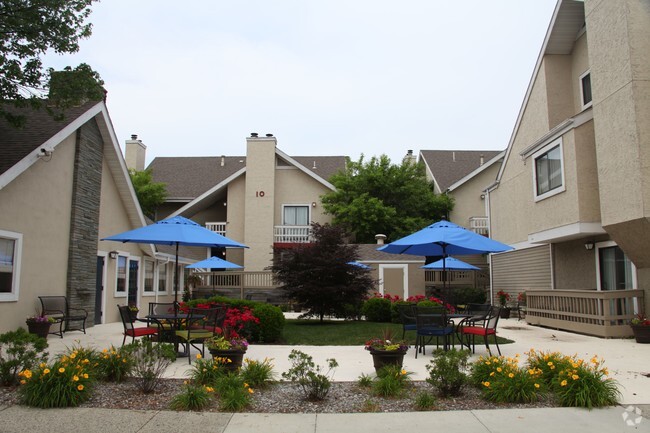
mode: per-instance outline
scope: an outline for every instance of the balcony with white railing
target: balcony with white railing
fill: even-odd
[[[478,234],[485,236],[489,236],[488,221],[488,217],[469,217],[469,229]]]
[[[307,243],[311,242],[311,226],[283,225],[285,226],[274,226],[274,243]]]
[[[225,222],[206,222],[205,225],[208,230],[215,232],[223,236],[226,236],[226,227],[227,223]]]

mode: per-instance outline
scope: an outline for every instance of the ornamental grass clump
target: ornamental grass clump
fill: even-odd
[[[613,379],[608,377],[608,369],[603,367],[604,361],[595,355],[589,362],[579,359],[571,358],[571,365],[559,372],[552,382],[552,386],[559,402],[562,406],[591,408],[615,405],[619,401],[621,394],[617,387],[617,382]]]
[[[186,382],[180,394],[176,395],[172,400],[169,407],[174,410],[195,411],[203,410],[213,402],[214,388],[209,386],[195,383],[190,383]]]
[[[35,366],[47,361],[48,357],[46,350],[48,346],[47,340],[29,333],[21,327],[15,331],[11,331],[0,335],[0,384],[7,386],[17,385],[20,379],[18,375],[21,371],[33,369]]]
[[[244,363],[239,373],[246,383],[255,388],[266,388],[271,383],[275,381],[275,377],[274,366],[271,358],[266,358],[262,361],[245,358]]]
[[[487,376],[481,383],[481,388],[483,392],[483,396],[486,400],[501,403],[528,403],[538,401],[544,396],[546,388],[539,369],[519,368],[519,354],[514,357],[499,357],[497,361],[489,360],[488,361],[492,367]],[[481,370],[486,365],[485,360],[480,359],[475,362],[481,365]]]
[[[91,362],[86,358],[82,358],[74,351],[68,355],[64,355],[51,364],[41,363],[37,368],[24,370],[19,373],[20,381],[19,396],[21,404],[39,408],[50,408],[75,407],[89,398],[94,379],[86,370],[86,366]]]
[[[435,396],[429,392],[421,391],[416,396],[414,403],[415,409],[419,411],[426,411],[434,409],[436,405],[437,401]]]
[[[109,382],[121,382],[127,378],[132,373],[134,366],[134,361],[127,348],[116,348],[112,346],[108,349],[103,349],[96,362],[97,364],[97,369],[98,379]]]
[[[220,378],[215,385],[215,389],[219,397],[219,406],[221,410],[226,411],[234,412],[242,410],[250,405],[250,400],[255,391],[250,386],[240,375],[231,373]]]
[[[379,370],[376,378],[372,386],[372,392],[375,396],[386,397],[397,397],[402,395],[410,384],[410,376],[412,373],[406,371],[399,366],[393,365],[386,365]]]
[[[441,397],[456,396],[460,394],[463,387],[469,380],[466,373],[468,360],[470,355],[469,351],[452,349],[448,351],[438,349],[433,352],[433,359],[426,367],[430,377],[425,380],[436,389]]]
[[[303,392],[307,400],[314,401],[319,401],[325,399],[331,387],[331,380],[330,375],[333,375],[334,370],[338,365],[337,361],[333,358],[327,359],[328,366],[327,370],[320,366],[316,366],[311,356],[295,349],[290,352],[289,359],[291,362],[291,368],[287,371],[282,373],[282,377],[293,382],[297,383]]]

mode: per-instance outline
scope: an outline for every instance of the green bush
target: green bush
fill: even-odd
[[[116,348],[112,346],[108,349],[104,349],[99,356],[96,362],[96,368],[98,375],[98,379],[110,382],[121,382],[131,374],[134,365],[133,360],[128,351],[128,349],[122,348]]]
[[[425,380],[434,387],[442,397],[453,396],[459,395],[463,386],[467,383],[468,378],[465,372],[467,369],[467,363],[470,355],[469,351],[452,349],[447,352],[440,349],[434,351],[433,355],[433,359],[426,367],[430,377]]]
[[[263,388],[275,380],[275,374],[273,370],[274,367],[270,359],[266,358],[262,361],[259,361],[246,358],[240,372],[244,382],[255,388]]]
[[[386,397],[396,397],[402,395],[410,381],[410,373],[396,365],[386,365],[377,372],[377,377],[372,386],[373,394],[377,396]]]
[[[199,411],[207,407],[211,403],[213,388],[206,386],[195,384],[185,384],[181,393],[175,396],[171,401],[170,408],[174,410]]]
[[[437,402],[435,396],[428,392],[422,391],[416,395],[414,404],[416,410],[421,411],[425,411],[434,409]]]
[[[254,391],[244,380],[242,376],[234,374],[229,374],[220,378],[217,382],[215,387],[220,397],[220,410],[233,412],[242,410],[250,404],[250,399]]]
[[[225,363],[229,360],[222,358],[217,358],[207,359],[198,357],[192,365],[189,374],[193,382],[202,385],[207,385],[214,386],[220,378],[229,373],[225,367]]]
[[[127,351],[132,358],[134,363],[133,374],[137,381],[138,386],[142,392],[147,393],[153,392],[159,383],[166,369],[176,358],[176,352],[173,345],[164,343],[153,343],[147,339],[142,339],[128,346]]]
[[[285,372],[282,373],[282,377],[298,384],[302,390],[307,400],[313,401],[317,401],[325,399],[331,387],[331,380],[329,376],[338,365],[335,359],[327,359],[328,365],[328,370],[323,373],[324,369],[320,366],[316,366],[311,356],[295,349],[290,352],[289,359],[291,362],[291,368]]]
[[[454,289],[454,297],[456,305],[466,305],[470,303],[479,304],[484,304],[487,299],[487,295],[486,291],[482,288],[474,287],[466,287],[462,288],[458,288]]]
[[[417,304],[418,307],[440,307],[443,305],[439,303],[434,301],[428,300],[421,300],[423,301],[419,301]]]
[[[572,359],[571,365],[567,368],[561,371],[553,381],[552,385],[555,393],[560,404],[564,406],[589,408],[616,405],[620,397],[620,393],[617,388],[617,381],[607,377],[608,373],[607,369],[603,367],[603,361],[595,356],[589,363],[579,360]]]
[[[539,370],[542,380],[549,385],[555,380],[561,371],[565,370],[571,366],[572,362],[571,358],[558,352],[550,352],[536,351],[532,349],[527,354],[528,356],[527,365],[530,370]]]
[[[31,369],[35,366],[47,360],[48,354],[45,350],[48,346],[46,339],[30,334],[22,328],[15,330],[0,335],[0,382],[6,386],[14,385],[18,383],[18,373],[23,370]]]
[[[393,302],[391,306],[391,322],[394,323],[401,323],[401,320],[399,310],[399,306],[402,305],[411,305],[414,303],[403,300],[398,300],[400,301]]]
[[[84,367],[87,363],[73,352],[69,356],[65,355],[50,365],[42,363],[33,370],[24,370],[19,373],[21,386],[19,390],[20,402],[26,405],[39,408],[51,408],[74,407],[89,398],[94,380],[86,371]]]
[[[391,301],[387,299],[376,297],[366,300],[362,309],[363,314],[366,320],[372,322],[391,322]]]

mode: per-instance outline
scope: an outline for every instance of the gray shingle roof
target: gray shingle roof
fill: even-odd
[[[358,244],[358,248],[359,260],[364,261],[383,261],[390,262],[411,261],[420,260],[424,262],[424,256],[419,256],[404,254],[393,254],[382,252],[376,250],[382,245],[374,244]]]
[[[147,168],[152,170],[154,182],[165,182],[169,199],[193,199],[225,180],[230,176],[246,166],[246,157],[240,156],[217,157],[156,157]],[[292,158],[319,176],[326,180],[333,174],[345,167],[345,156],[301,156]]]
[[[43,108],[36,110],[29,108],[17,109],[6,105],[2,108],[14,114],[24,114],[27,122],[23,128],[16,128],[8,124],[4,119],[0,118],[0,174],[4,173],[53,136],[71,123],[97,103],[97,101],[91,101],[79,107],[72,108],[66,111],[64,120],[57,121]]]
[[[426,162],[431,172],[442,192],[443,192],[450,186],[480,166],[480,161],[482,155],[485,163],[486,163],[500,153],[500,151],[492,151],[482,150],[478,151],[446,150],[421,150],[421,156]]]

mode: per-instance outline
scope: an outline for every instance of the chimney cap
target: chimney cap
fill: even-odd
[[[257,138],[259,134],[255,132],[254,132],[250,134],[252,136],[250,137]]]
[[[137,140],[138,136],[137,134],[132,134],[131,137],[132,140]]]
[[[272,133],[268,133],[267,132],[266,137],[273,137],[273,134]]]

